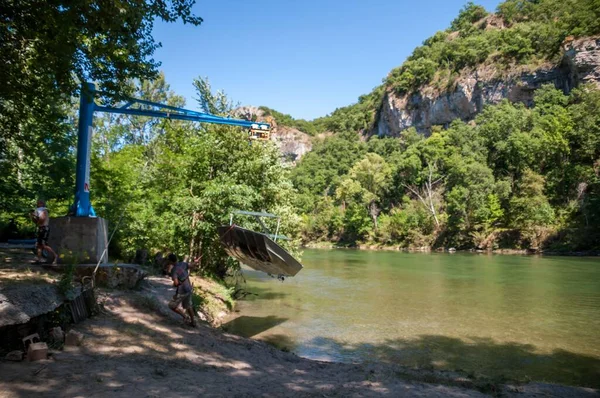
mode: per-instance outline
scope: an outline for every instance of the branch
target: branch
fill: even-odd
[[[426,208],[428,206],[425,200],[419,193],[419,192],[412,187],[406,184],[402,184],[405,188],[409,189],[412,193],[416,195]]]

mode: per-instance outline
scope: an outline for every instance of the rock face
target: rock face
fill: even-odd
[[[52,341],[56,343],[60,343],[64,342],[65,337],[65,333],[63,331],[61,327],[55,327],[50,330],[49,336]]]
[[[600,86],[600,35],[565,42],[563,47],[564,55],[559,65],[548,65],[533,71],[513,71],[510,76],[502,76],[493,66],[483,65],[475,70],[463,73],[458,79],[454,89],[448,92],[437,92],[429,86],[417,93],[400,96],[390,91],[385,94],[379,116],[374,129],[371,133],[380,136],[398,136],[402,130],[413,127],[426,135],[434,125],[446,125],[455,119],[471,120],[488,104],[497,104],[505,98],[513,102],[522,102],[529,106],[533,103],[533,92],[543,84],[550,83],[567,93],[580,83],[594,83]]]
[[[257,107],[249,106],[245,106],[236,109],[233,115],[250,120],[255,120],[261,122],[265,122],[271,124],[271,140],[274,141],[281,151],[285,159],[292,162],[298,161],[301,157],[312,149],[312,141],[309,135],[299,130],[287,126],[279,125],[273,117],[266,115],[264,111]]]
[[[576,82],[581,82],[586,83],[590,82],[600,86],[600,36],[595,36],[576,40],[568,43],[564,46],[565,52],[565,60],[573,74]]]
[[[276,142],[277,145],[286,159],[294,162],[298,160],[313,148],[310,136],[294,128],[283,126],[278,126],[273,134],[271,139]]]
[[[19,284],[7,285],[0,287],[0,328],[8,326],[24,324],[30,321],[31,319],[54,310],[62,304],[63,299],[53,284]]]

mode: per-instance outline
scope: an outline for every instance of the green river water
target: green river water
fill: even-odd
[[[462,370],[468,374],[521,381],[536,380],[595,387],[600,387],[600,258],[588,258],[458,254],[424,254],[347,250],[305,250],[302,259],[305,268],[295,277],[281,282],[259,272],[245,270],[246,289],[253,294],[238,302],[236,310],[224,325],[224,329],[232,333],[263,340],[307,358],[345,362],[380,361],[431,369]]]

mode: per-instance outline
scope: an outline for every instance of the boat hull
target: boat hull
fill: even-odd
[[[284,249],[264,234],[242,228],[235,225],[217,227],[221,242],[229,255],[244,264],[256,270],[278,276],[294,276],[304,267]]]

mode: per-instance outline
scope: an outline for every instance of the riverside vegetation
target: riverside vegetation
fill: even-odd
[[[307,241],[329,241],[346,243],[371,242],[385,245],[422,246],[538,248],[543,244],[556,250],[597,250],[600,215],[600,91],[585,87],[575,90],[568,96],[550,86],[537,90],[533,109],[506,101],[497,106],[488,107],[470,124],[456,120],[446,129],[435,129],[427,139],[411,128],[404,131],[400,138],[372,138],[365,143],[353,131],[338,134],[319,142],[292,172],[292,178],[299,193],[297,203],[303,214],[303,238]]]

